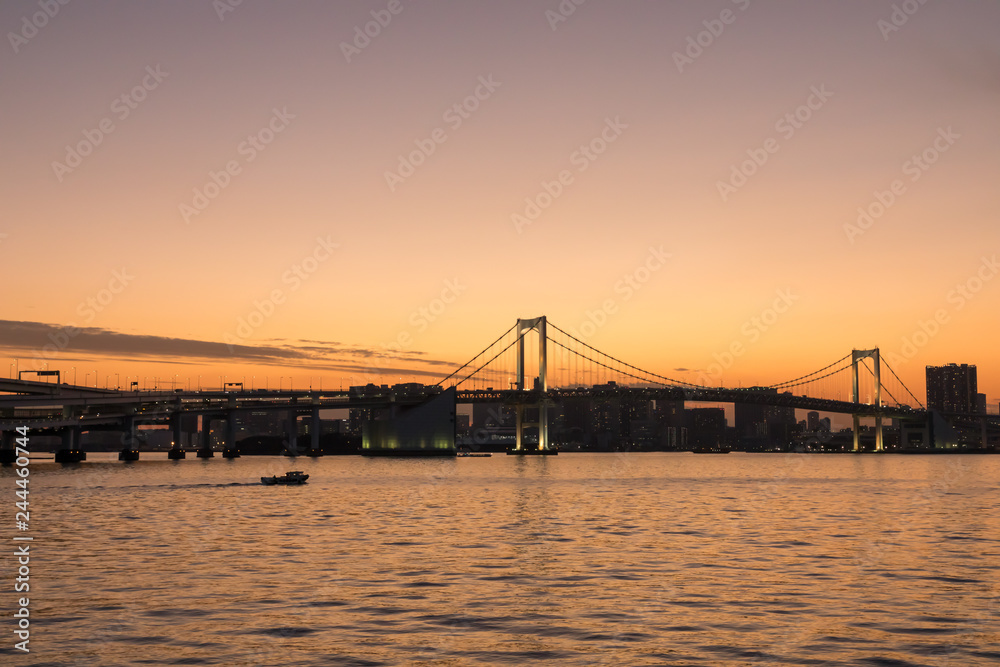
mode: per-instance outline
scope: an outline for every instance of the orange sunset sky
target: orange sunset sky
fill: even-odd
[[[815,370],[858,348],[878,347],[922,400],[926,364],[975,363],[990,405],[1000,401],[998,327],[1000,231],[1000,3],[966,1],[649,1],[257,2],[50,2],[10,0],[0,3],[0,87],[3,209],[0,230],[2,372],[57,367],[65,380],[113,386],[127,377],[217,387],[220,375],[231,381],[334,386],[440,377],[487,345],[521,317],[541,316],[637,366],[696,382],[737,342],[743,351],[710,380],[730,386],[775,383]]]

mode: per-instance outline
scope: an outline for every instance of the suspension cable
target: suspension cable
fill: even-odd
[[[900,403],[891,392],[888,387],[881,383],[881,380],[879,383],[881,387],[898,406]],[[863,359],[862,362],[864,366],[869,372],[874,379],[875,376],[874,371],[869,367],[867,363],[867,359]]]
[[[640,372],[650,376],[660,378],[674,384],[687,385],[692,387],[708,389],[708,387],[684,381],[674,379],[644,370],[600,351],[563,330],[551,322],[548,322],[548,325],[571,339],[595,352],[621,364],[624,366]],[[595,362],[607,368],[611,368],[599,362]],[[627,373],[622,373],[634,377],[638,377]],[[645,378],[636,378],[640,380]],[[657,383],[661,385],[666,383]],[[585,359],[590,359],[584,356]]]
[[[907,386],[899,377],[891,367],[888,363],[880,359],[881,363],[885,365],[889,369],[893,376],[897,379],[903,387],[922,409],[926,409],[922,402],[912,393]]]
[[[517,327],[517,323],[516,323],[496,340],[467,362],[446,377],[441,380],[433,386],[439,386],[446,381],[457,374],[476,360],[504,338],[512,330]],[[510,347],[509,345],[504,351]]]
[[[491,363],[521,340],[530,330],[530,329],[524,331],[513,341],[506,347],[484,364],[475,370],[453,386],[457,387]]]
[[[825,375],[815,378],[794,384],[789,384],[779,387],[776,385],[771,387],[767,387],[768,389],[772,388],[789,389],[789,388],[818,381],[850,368],[851,364],[848,364],[840,368]]]
[[[573,350],[553,339],[549,339],[552,343],[594,364],[610,370],[615,370],[610,367],[602,363]],[[647,383],[651,382],[648,378],[644,378],[624,371],[617,371],[622,374]],[[655,384],[659,384],[665,386],[671,386],[661,382],[652,382]],[[710,389],[706,387],[698,387],[701,388]]]
[[[852,355],[848,354],[825,367],[803,376],[784,382],[769,386],[766,388],[778,388],[787,385],[796,386],[791,384],[822,372],[843,361]]]

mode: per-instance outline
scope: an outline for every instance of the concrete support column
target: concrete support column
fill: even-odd
[[[212,419],[210,415],[206,414],[202,416],[201,446],[197,453],[198,458],[210,458],[214,457],[214,453],[211,447],[211,427]]]
[[[314,453],[320,450],[320,432],[321,428],[320,411],[319,406],[313,406],[311,410],[311,423],[310,427],[311,445],[311,449]]]
[[[236,410],[231,410],[226,414],[225,425],[225,437],[224,448],[234,448],[235,444],[236,416]]]
[[[122,437],[122,449],[120,450],[118,458],[122,461],[135,461],[139,459],[139,453],[137,448],[136,425],[136,420],[134,415],[127,415],[124,420],[124,429]]]
[[[56,452],[55,459],[56,463],[74,463],[86,460],[86,454],[79,447],[80,435],[81,429],[78,427],[64,427],[60,433],[62,441],[60,449]]]
[[[288,443],[287,447],[289,452],[293,455],[298,455],[298,450],[297,437],[298,433],[297,416],[297,411],[293,409],[288,411],[287,426],[287,439]]]
[[[180,448],[183,446],[182,417],[182,413],[178,412],[174,412],[170,418],[170,425],[172,432],[172,444],[173,448]]]
[[[523,435],[524,413],[524,405],[519,403],[516,407],[516,434],[515,451],[522,451],[523,447]]]
[[[16,460],[16,456],[15,443],[17,434],[15,430],[0,432],[0,464],[5,466],[14,464]]]
[[[123,447],[126,449],[135,449],[136,443],[136,418],[132,415],[127,415],[124,420],[124,430],[122,440]]]
[[[236,435],[236,425],[238,414],[238,410],[229,410],[226,416],[225,437],[225,441],[223,449],[223,457],[229,459],[241,457],[235,441]]]
[[[853,451],[858,452],[860,451],[860,420],[859,415],[855,413],[852,415],[853,419]]]

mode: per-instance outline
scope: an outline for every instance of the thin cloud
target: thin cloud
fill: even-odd
[[[279,366],[293,366],[318,370],[417,375],[441,375],[438,371],[416,370],[404,365],[410,363],[426,366],[454,367],[455,363],[451,361],[428,359],[425,352],[411,351],[399,353],[311,340],[314,345],[299,345],[270,338],[270,345],[234,345],[218,342],[150,335],[127,334],[104,328],[91,327],[75,328],[37,322],[0,320],[0,349],[48,360],[47,352],[59,351],[61,359],[66,360],[71,355],[91,354],[125,360],[169,359],[173,363],[191,363],[191,359],[232,362],[236,361]]]

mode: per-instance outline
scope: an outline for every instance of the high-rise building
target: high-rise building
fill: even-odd
[[[667,428],[672,427],[686,427],[684,400],[656,400],[655,414],[657,419],[663,427]]]
[[[736,403],[734,407],[734,413],[736,432],[742,446],[748,449],[761,449],[788,444],[796,425],[794,408],[784,406]],[[745,391],[760,394],[779,396],[776,389],[754,387]]]
[[[819,425],[820,421],[819,412],[815,411],[811,411],[807,413],[807,423],[806,428],[810,431],[815,431],[819,429]]]
[[[691,408],[686,411],[689,422],[689,441],[692,446],[701,447],[714,447],[725,446],[727,439],[727,423],[724,408],[702,407],[704,408]]]
[[[975,365],[953,363],[943,366],[926,366],[927,408],[943,412],[972,414],[977,412],[978,402],[977,370]]]

